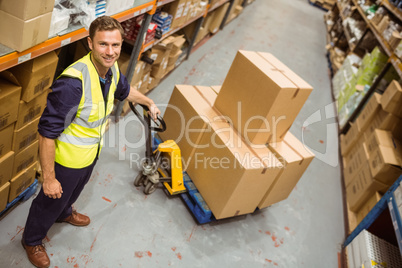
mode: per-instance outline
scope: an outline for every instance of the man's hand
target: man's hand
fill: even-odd
[[[55,178],[52,179],[50,179],[44,180],[42,188],[43,188],[44,194],[48,197],[54,199],[60,199],[63,192],[61,185],[57,179]]]
[[[154,119],[152,120],[157,120],[157,116],[161,114],[160,110],[158,108],[155,104],[151,104],[148,108],[149,108],[149,113],[148,111],[149,115]]]

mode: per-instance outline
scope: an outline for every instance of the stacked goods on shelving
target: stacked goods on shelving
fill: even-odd
[[[129,39],[127,40],[135,41],[139,33],[141,26],[142,25],[144,16],[140,15],[141,16],[138,16],[123,22],[121,24],[123,28],[124,32],[124,38]],[[157,26],[155,23],[150,23],[150,24],[146,32],[146,37],[145,35],[144,43],[148,43],[154,40],[156,32]]]
[[[116,14],[131,8],[134,6],[135,0],[106,0],[106,9],[105,14],[109,16],[112,15]]]
[[[384,193],[395,181],[402,173],[402,146],[399,139],[402,134],[402,119],[396,115],[400,115],[400,98],[402,91],[398,82],[392,81],[386,90],[383,96],[376,93],[371,97],[349,130],[345,135],[341,134],[341,153],[343,157],[344,169],[344,177],[346,188],[349,209],[357,215],[357,223],[360,222],[367,213],[375,204],[371,199],[378,199],[378,193]]]
[[[11,202],[30,185],[34,182],[36,174],[38,155],[38,139],[37,126],[41,115],[46,105],[47,95],[49,91],[58,62],[58,58],[54,51],[19,65],[7,71],[0,73],[0,182],[1,194],[0,199],[3,201],[6,195],[7,202]],[[5,207],[3,202],[0,207],[1,212]]]
[[[339,71],[334,76],[333,80],[334,96],[337,102],[339,121],[340,126],[343,127],[371,86],[381,70],[383,69],[388,59],[389,58],[385,55],[376,47],[371,53],[367,53],[361,61],[359,57],[353,54],[348,55]],[[383,79],[385,83],[389,83],[392,79],[396,79],[398,75],[392,67],[391,70],[385,75]],[[360,65],[357,69],[356,65]]]
[[[172,139],[180,146],[184,169],[188,172],[193,182],[217,219],[225,218],[254,212],[256,208],[264,208],[287,198],[314,157],[312,153],[304,147],[302,143],[288,131],[296,117],[312,90],[309,85],[271,54],[259,52],[239,51],[236,56],[222,86],[223,87],[212,87],[176,85],[163,118],[170,127],[159,135],[165,140]],[[270,131],[269,126],[277,130]],[[252,95],[248,89],[254,90]],[[238,111],[241,116],[237,117]]]
[[[164,34],[169,31],[172,21],[172,15],[169,14],[165,12],[158,12],[153,15],[152,20],[157,26],[157,29],[161,31],[162,34]]]
[[[40,6],[37,1],[21,0],[15,1],[0,1],[0,29],[1,43],[9,47],[18,51],[22,51],[43,42],[47,40],[48,38],[52,15],[52,11],[54,6],[55,0],[51,0],[41,1]]]
[[[347,252],[348,260],[348,268],[373,267],[402,267],[402,259],[398,247],[390,243],[385,240],[380,238],[366,230],[364,230],[359,234],[358,234],[346,248]]]
[[[233,6],[229,12],[228,17],[226,21],[226,23],[228,23],[238,16],[239,15],[240,15],[243,9],[242,4],[242,0],[234,0]]]

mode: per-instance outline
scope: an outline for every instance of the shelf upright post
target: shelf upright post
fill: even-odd
[[[229,0],[230,4],[225,14],[221,24],[220,26],[220,30],[224,30],[223,29],[225,25],[230,12],[234,5],[234,1],[236,0],[230,0],[230,2]]]
[[[152,10],[146,13],[143,20],[138,34],[133,46],[133,49],[131,53],[129,63],[125,75],[129,84],[131,82],[134,75],[135,68],[139,58],[139,56],[142,50],[142,47],[145,35],[152,19],[152,17],[156,10],[157,5],[155,0]],[[116,105],[115,122],[119,122],[119,117],[122,111],[125,100],[123,101],[118,101]]]

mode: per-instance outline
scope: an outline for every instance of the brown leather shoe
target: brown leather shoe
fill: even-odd
[[[66,222],[76,226],[86,226],[90,224],[90,218],[87,216],[79,213],[75,211],[73,211],[71,215],[69,217],[57,222]]]
[[[35,267],[42,268],[48,268],[50,265],[50,261],[43,245],[30,246],[26,245],[23,239],[21,241],[22,245],[26,251],[29,260]]]

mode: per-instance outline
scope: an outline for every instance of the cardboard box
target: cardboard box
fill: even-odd
[[[167,125],[166,131],[158,133],[162,140],[174,140],[178,145],[180,149],[183,163],[183,169],[186,170],[189,160],[192,156],[196,147],[199,143],[199,140],[202,133],[207,130],[209,125],[208,118],[214,118],[219,119],[220,115],[214,110],[211,107],[216,98],[216,94],[212,89],[208,87],[184,85],[176,85],[173,91],[163,117]]]
[[[187,0],[178,0],[173,2],[168,5],[163,6],[163,11],[165,11],[173,16],[171,25],[171,29],[174,29],[183,24],[185,19],[186,19],[183,15],[183,14]]]
[[[283,141],[275,144],[268,144],[268,148],[272,151],[277,159],[284,162],[284,166],[260,202],[258,206],[261,209],[286,199],[290,194],[310,164],[314,157],[314,154],[307,149],[294,135],[288,132],[285,136]]]
[[[199,140],[199,146],[195,150],[194,154],[190,161],[187,171],[193,182],[211,210],[215,218],[219,219],[252,213],[256,208],[280,171],[282,164],[268,148],[251,148],[247,146],[237,134],[235,130],[225,121],[213,121],[213,118],[208,118],[208,130],[202,133]]]
[[[175,37],[174,42],[172,44],[171,55],[176,55],[182,48],[186,41],[186,40],[183,35],[182,35]]]
[[[14,130],[12,150],[17,154],[26,148],[37,140],[38,140],[39,135],[38,134],[38,125],[40,118],[39,116],[38,118],[34,120],[21,129],[15,130]]]
[[[356,124],[355,123],[351,123],[350,122],[351,126],[347,132],[346,134],[342,134],[340,135],[340,139],[341,145],[340,143],[342,157],[343,156],[346,156],[351,150],[355,144],[356,144],[359,139],[361,135],[361,132],[359,132]]]
[[[373,119],[379,109],[380,109],[381,95],[377,93],[374,93],[365,106],[362,110],[358,117],[356,119],[356,124],[359,132],[363,132],[368,126],[369,122]]]
[[[373,155],[376,150],[379,146],[383,146],[391,148],[393,148],[398,151],[399,155],[402,149],[400,140],[395,139],[390,131],[375,129],[374,133],[371,135],[369,139],[365,140],[364,144],[365,143],[369,156]]]
[[[213,17],[212,21],[209,26],[208,29],[212,34],[215,34],[220,28],[220,26],[227,11],[230,5],[230,3],[227,3],[225,4],[213,11]]]
[[[26,169],[21,172],[16,176],[11,179],[10,183],[10,191],[8,201],[10,202],[14,200],[17,197],[34,182],[36,174],[36,170],[37,164],[36,162],[30,166]]]
[[[28,20],[33,18],[47,13],[52,12],[53,8],[54,8],[55,0],[15,0],[11,1],[7,0],[0,0],[0,10],[8,13],[22,20]]]
[[[312,91],[312,87],[309,85],[272,55],[268,53],[247,51],[238,51],[236,56],[225,79],[219,94],[214,105],[221,113],[229,117],[233,125],[242,135],[249,144],[265,144],[269,142],[283,141],[284,136],[291,126]]]
[[[4,185],[7,182],[12,179],[12,169],[14,161],[14,155],[15,155],[13,151],[10,151],[2,157],[0,159],[0,186]]]
[[[160,80],[161,79],[157,79],[151,76],[149,78],[149,82],[147,88],[148,86],[148,90],[152,90],[153,89],[159,84]]]
[[[220,90],[221,90],[221,86],[211,86],[211,88],[216,92],[214,93],[219,94]]]
[[[363,166],[367,164],[369,157],[369,155],[365,145],[360,145],[356,151],[356,152],[348,163],[345,167],[343,172],[344,176],[345,186],[347,187],[353,179],[356,176]]]
[[[14,131],[14,124],[12,124],[2,130],[0,130],[0,158],[10,152],[12,148],[13,135]]]
[[[3,211],[6,207],[8,202],[8,198],[10,189],[10,184],[8,181],[7,183],[0,187],[0,211]]]
[[[367,201],[356,214],[356,218],[358,223],[360,223],[365,217],[374,207],[382,197],[382,196],[383,195],[378,192],[376,192],[372,197],[367,200]]]
[[[53,51],[48,53],[12,68],[10,70],[18,80],[22,87],[22,94],[21,99],[25,101],[25,102],[29,102],[41,94],[50,87],[53,82],[54,75],[57,67],[58,62],[58,58],[55,52]]]
[[[174,69],[174,67],[176,62],[182,53],[182,50],[179,49],[175,54],[170,54],[168,60],[168,66],[173,66]]]
[[[43,93],[31,101],[30,102],[26,102],[22,100],[20,101],[19,106],[18,113],[18,117],[17,121],[15,125],[15,129],[19,129],[21,128],[34,119],[40,116],[43,112],[45,108],[47,103],[47,99],[48,91],[44,91]]]
[[[166,73],[167,66],[168,60],[167,56],[166,58],[164,58],[160,64],[156,65],[152,65],[152,69],[150,75],[155,78],[158,79],[160,79],[164,77]]]
[[[14,76],[8,71],[0,72],[0,131],[10,125],[17,120],[18,114],[18,106],[21,93],[21,88],[18,83]]]
[[[141,81],[139,81],[137,88],[139,92],[142,92],[140,93],[144,94],[149,91],[148,88],[149,78],[151,74],[150,73],[149,71],[148,73],[144,73],[141,79]]]
[[[141,79],[144,72],[145,66],[145,62],[141,61],[138,61],[135,67],[134,73],[132,79],[130,83],[131,86],[135,86]],[[130,59],[130,55],[125,53],[121,53],[119,58],[118,61],[118,65],[122,73],[127,77],[127,70],[129,63]]]
[[[384,110],[401,118],[402,118],[402,89],[400,85],[397,81],[393,80],[389,85],[383,94],[381,98],[381,105]]]
[[[361,170],[346,189],[347,201],[349,205],[351,211],[357,212],[368,199],[377,192],[382,192],[388,189],[387,185],[380,182],[373,178],[371,174],[369,163],[367,163]]]
[[[19,153],[15,155],[13,168],[12,169],[12,177],[16,176],[16,175],[22,171],[27,168],[38,160],[39,141],[36,141],[20,152]]]
[[[51,22],[52,12],[47,13],[33,18],[28,20],[23,20],[12,15],[6,12],[0,10],[0,36],[2,36],[1,42],[5,45],[20,52],[32,47],[47,40]]]
[[[389,186],[392,185],[399,176],[402,175],[402,170],[400,166],[401,164],[401,159],[400,148],[396,149],[379,145],[370,157],[369,161],[371,174],[377,180]]]
[[[369,139],[376,129],[387,130],[391,131],[393,135],[400,136],[394,133],[398,133],[398,128],[401,127],[402,121],[402,120],[397,117],[394,115],[386,112],[381,109],[380,109],[373,119],[368,125],[367,129],[364,132],[364,139],[367,140]]]

